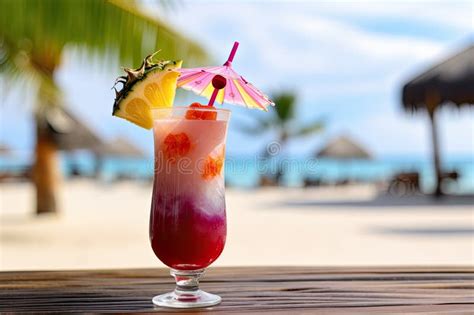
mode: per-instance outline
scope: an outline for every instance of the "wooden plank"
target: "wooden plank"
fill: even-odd
[[[474,269],[467,267],[448,267],[346,268],[278,267],[258,267],[256,268],[211,268],[203,279],[202,288],[222,296],[224,302],[218,306],[206,309],[206,313],[234,313],[242,314],[260,312],[266,312],[274,314],[341,314],[427,314],[465,314],[474,312]],[[0,273],[0,312],[106,312],[110,311],[127,312],[133,311],[148,312],[176,312],[172,310],[153,307],[151,300],[153,296],[173,289],[174,283],[167,270],[161,269],[132,269],[132,270],[4,272]],[[187,313],[196,313],[200,310],[192,310]]]

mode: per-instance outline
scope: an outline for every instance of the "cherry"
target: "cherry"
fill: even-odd
[[[226,85],[226,78],[220,75],[215,75],[212,80],[212,84],[214,88],[219,90],[224,88]]]

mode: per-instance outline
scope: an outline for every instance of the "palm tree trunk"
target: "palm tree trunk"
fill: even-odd
[[[31,62],[38,72],[44,74],[45,80],[40,85],[38,92],[38,106],[36,116],[34,120],[36,125],[36,135],[35,158],[33,169],[33,180],[36,191],[36,214],[53,213],[57,213],[58,209],[57,198],[57,192],[60,177],[58,155],[58,147],[53,136],[53,132],[48,124],[46,110],[52,106],[59,106],[57,96],[57,88],[54,82],[54,74],[59,64],[61,54],[59,49],[53,45],[49,45],[49,50],[45,50],[42,54],[33,53],[31,56]]]
[[[56,192],[59,185],[58,150],[50,131],[38,126],[37,129],[35,155],[35,163],[33,169],[33,178],[36,190],[36,214],[38,215],[46,213],[56,213],[58,209],[57,204],[57,196]]]
[[[288,134],[284,131],[283,131],[279,138],[279,142],[275,144],[277,144],[276,151],[276,153],[273,157],[277,159],[277,171],[275,175],[275,180],[278,186],[282,185],[282,181],[285,175],[286,170],[282,160],[281,154],[282,149],[284,148],[286,143],[288,139]]]

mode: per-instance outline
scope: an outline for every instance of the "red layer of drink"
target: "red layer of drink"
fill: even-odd
[[[152,209],[152,217],[150,221],[150,237],[152,247],[156,255],[163,263],[172,268],[180,270],[192,270],[204,268],[208,266],[218,258],[224,248],[226,237],[226,224],[225,209],[209,209],[210,204],[206,209],[200,209],[198,200],[193,200],[192,196],[183,197],[185,196],[165,197],[158,195],[153,198]]]

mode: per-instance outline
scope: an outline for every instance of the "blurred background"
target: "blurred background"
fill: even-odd
[[[163,266],[154,255],[148,241],[148,223],[153,171],[152,133],[111,115],[114,96],[112,88],[116,77],[122,74],[121,66],[138,67],[143,57],[161,48],[160,58],[184,59],[184,67],[223,64],[235,40],[241,43],[232,66],[277,103],[268,113],[225,105],[233,112],[228,135],[226,168],[228,231],[227,247],[214,265],[365,265],[472,264],[474,260],[474,111],[474,3],[470,1],[421,1],[403,2],[383,1],[313,2],[72,0],[0,0],[0,270],[141,267]],[[177,91],[176,105],[205,100],[186,91]]]

